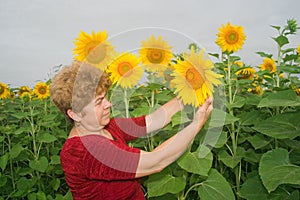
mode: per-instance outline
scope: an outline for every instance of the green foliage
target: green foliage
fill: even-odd
[[[28,100],[16,98],[1,101],[0,112],[0,125],[1,141],[0,145],[1,149],[0,164],[1,171],[0,176],[1,196],[5,199],[72,199],[68,192],[68,188],[65,181],[59,158],[59,153],[63,143],[67,136],[70,127],[56,107],[47,99],[43,101],[37,100]]]

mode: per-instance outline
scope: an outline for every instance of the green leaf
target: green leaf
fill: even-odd
[[[207,54],[216,58],[219,58],[219,54],[217,53],[209,53]]]
[[[14,133],[16,135],[18,135],[25,132],[26,134],[26,132],[30,132],[31,131],[31,127],[29,126],[27,126],[23,124],[22,127],[18,128]]]
[[[158,173],[158,174],[151,175],[147,181],[148,195],[150,197],[160,196],[166,194],[166,193],[170,193],[174,194],[178,193],[184,189],[185,187],[186,182],[185,178],[181,177],[176,177],[172,176],[169,174],[162,173]]]
[[[245,153],[245,157],[242,159],[250,163],[258,163],[260,160],[262,154],[257,153],[251,148],[249,148]]]
[[[11,149],[9,153],[11,159],[18,157],[21,152],[22,152],[24,148],[23,147],[20,143],[18,143],[14,145]]]
[[[4,155],[0,157],[0,167],[2,170],[3,171],[4,171],[7,165],[8,159],[8,153],[4,154]]]
[[[47,200],[46,195],[43,191],[38,191],[36,194],[37,199],[40,200]]]
[[[192,152],[194,153],[189,152],[185,154],[177,161],[177,164],[183,169],[189,172],[197,174],[204,176],[208,176],[208,173],[210,169],[212,164],[213,156],[211,152],[207,153],[206,153],[205,157],[200,156],[200,152]]]
[[[60,179],[59,178],[55,178],[51,180],[50,183],[50,184],[55,191],[57,191],[60,185]]]
[[[289,43],[289,41],[287,37],[282,35],[279,36],[275,38],[271,38],[274,40],[275,40],[280,47],[284,46],[284,45]]]
[[[295,190],[291,192],[289,191],[288,193],[287,190],[284,188],[277,188],[276,190],[269,195],[269,199],[272,200],[298,200],[300,199],[299,196],[299,191],[297,190]]]
[[[246,180],[242,186],[239,195],[243,198],[249,200],[269,200],[267,191],[263,185],[258,175],[255,176],[247,179]]]
[[[56,155],[52,155],[51,158],[50,164],[54,165],[59,164],[60,164],[60,156]]]
[[[20,120],[21,119],[23,119],[31,115],[29,114],[31,113],[25,112],[17,112],[19,113],[14,113],[10,115]]]
[[[300,55],[294,54],[291,54],[287,55],[283,58],[284,62],[292,61],[293,60],[297,60],[299,56]]]
[[[263,52],[256,52],[256,54],[257,54],[264,58],[266,57],[270,58],[274,55],[270,54],[267,54]]]
[[[44,156],[43,156],[38,160],[30,160],[29,165],[29,167],[40,172],[43,172],[43,174],[46,170],[48,166],[48,161],[46,157]]]
[[[287,106],[299,106],[300,104],[300,102],[296,94],[293,90],[289,89],[289,90],[278,91],[270,94],[262,99],[259,103],[258,107],[270,107]]]
[[[283,142],[283,143],[289,147],[295,150],[300,151],[300,141],[298,140],[285,139],[281,141]]]
[[[20,192],[21,191],[27,192],[30,191],[36,182],[36,180],[34,178],[28,179],[24,177],[20,177],[22,178],[18,179],[17,184],[16,182],[17,188]]]
[[[212,168],[207,179],[203,182],[202,183],[200,187],[198,187],[198,194],[201,200],[225,200],[223,199],[230,200],[235,200],[235,197],[233,192],[229,184],[226,180],[217,170],[213,169]]]
[[[234,156],[229,155],[225,150],[223,150],[218,153],[218,159],[221,161],[227,166],[233,169],[233,168],[237,166],[240,161],[241,161],[242,157],[237,155],[233,157]]]
[[[255,149],[259,149],[264,147],[270,143],[271,141],[271,139],[266,139],[263,135],[259,134],[255,134],[254,136],[251,136],[247,138],[247,139]]]
[[[269,193],[275,190],[279,185],[284,184],[293,184],[300,185],[300,167],[296,165],[291,164],[289,160],[289,154],[287,150],[285,149],[280,148],[273,150],[269,151],[263,155],[260,161],[259,166],[259,174],[261,178],[264,185],[268,191]]]
[[[248,112],[241,112],[243,113],[239,116],[240,120],[240,124],[243,125],[247,126],[252,125],[260,121],[261,119],[259,117],[261,113],[259,111],[255,110]]]
[[[205,134],[205,135],[202,142],[201,146],[208,147],[210,148],[209,150],[209,152],[211,148],[216,148],[220,148],[224,146],[226,144],[227,140],[227,132],[223,131],[222,132],[222,127],[219,127],[215,128],[209,128]]]
[[[220,127],[224,125],[230,124],[234,122],[239,120],[239,118],[235,117],[230,114],[218,109],[214,109],[211,114],[211,117],[209,123],[209,127]]]
[[[286,65],[282,66],[278,66],[277,69],[278,71],[282,71],[288,73],[296,74],[300,74],[300,68],[296,65]],[[298,59],[298,55],[294,55],[297,56]]]
[[[257,106],[261,100],[262,99],[261,96],[257,95],[253,95],[249,96],[246,100],[246,104],[248,105],[252,105]]]
[[[287,139],[285,138],[293,139],[298,136],[300,136],[300,128],[298,122],[299,117],[300,119],[300,113],[284,113],[286,114],[281,114],[267,119],[256,124],[253,128],[255,130],[261,133],[274,138],[281,139]]]
[[[231,105],[228,107],[235,108],[240,108],[245,104],[246,98],[245,98],[241,96],[236,96],[232,105]]]
[[[272,28],[274,28],[279,31],[281,27],[279,26],[271,25]]]
[[[42,132],[38,134],[37,137],[37,141],[41,142],[50,143],[56,141],[57,139],[56,137],[47,132]]]
[[[5,176],[0,176],[0,187],[2,187],[6,185],[7,181],[7,177]],[[1,200],[1,196],[0,198]]]

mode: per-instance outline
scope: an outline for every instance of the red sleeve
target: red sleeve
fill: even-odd
[[[136,148],[132,148],[124,144],[117,141],[113,141],[105,138],[105,139],[101,136],[94,135],[92,136],[87,136],[81,138],[84,145],[88,152],[85,156],[85,164],[84,169],[87,176],[91,179],[114,180],[134,179],[136,172],[139,160],[140,150]]]
[[[141,117],[131,118],[113,118],[107,128],[110,133],[115,134],[120,134],[118,135],[126,140],[124,141],[127,141],[135,139],[139,137],[146,136],[147,134],[146,129],[146,125],[145,116],[139,116]]]

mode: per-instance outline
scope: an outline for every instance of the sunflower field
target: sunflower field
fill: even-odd
[[[261,64],[257,66],[249,65],[237,54],[247,39],[242,26],[226,23],[219,28],[215,42],[220,48],[220,52],[207,53],[194,43],[190,44],[185,52],[174,52],[168,42],[160,36],[152,36],[141,42],[141,48],[136,52],[116,52],[105,31],[89,34],[82,31],[75,40],[73,52],[75,60],[86,62],[109,73],[113,84],[109,91],[109,99],[112,103],[111,117],[132,117],[148,114],[176,96],[181,99],[185,106],[182,111],[173,116],[171,123],[149,137],[134,140],[128,145],[150,151],[182,129],[192,121],[195,111],[209,95],[214,97],[214,109],[210,118],[184,154],[175,162],[159,173],[141,179],[146,199],[157,200],[232,200],[237,199],[258,200],[300,200],[300,79],[300,44],[290,44],[289,38],[296,34],[299,27],[296,20],[290,19],[282,26],[270,26],[277,33],[272,38],[277,49],[276,55],[265,52],[256,52],[261,58]],[[33,89],[26,86],[11,88],[8,84],[0,82],[0,200],[13,199],[72,199],[60,163],[59,153],[71,127],[64,117],[51,101],[49,90],[50,79],[46,82],[38,82]]]

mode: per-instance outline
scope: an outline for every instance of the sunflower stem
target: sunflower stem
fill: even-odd
[[[127,90],[126,89],[122,90],[124,91],[124,98],[125,110],[125,114],[126,118],[129,118],[129,103],[127,95]]]
[[[152,90],[151,95],[151,108],[155,107],[154,106],[155,96],[155,92],[156,91]]]
[[[281,48],[278,44],[278,56],[277,63],[277,67],[279,67],[281,62],[281,58],[280,51],[281,53]],[[276,73],[277,75],[276,87],[280,87],[280,78],[278,70]]]
[[[232,107],[233,103],[232,83],[231,78],[231,66],[230,59],[230,55],[228,52],[227,57],[228,74],[227,79],[228,87],[229,105],[229,113],[233,116],[234,116],[234,112]],[[236,157],[237,153],[237,141],[238,139],[236,133],[234,122],[231,123],[231,128],[230,135],[232,143],[232,147],[233,157]],[[236,191],[239,192],[240,188],[240,170],[237,166],[234,170],[235,176],[236,187]]]
[[[154,142],[155,144],[154,140],[153,135],[152,137],[148,137],[148,146],[150,147],[148,147],[151,152],[154,148]],[[151,109],[152,111],[155,105],[155,90],[152,90],[151,95],[151,102],[150,107],[151,105]],[[151,83],[154,83],[155,81],[155,74],[153,73],[151,77]]]

